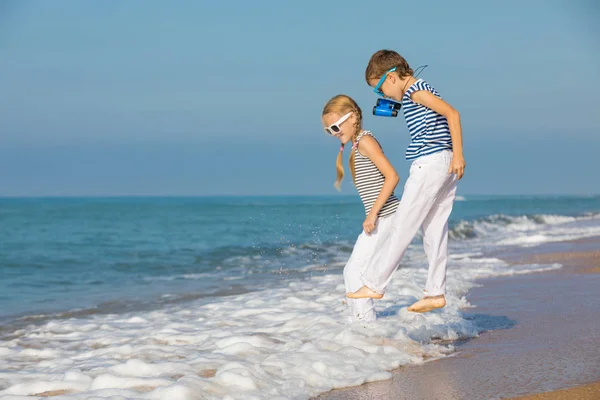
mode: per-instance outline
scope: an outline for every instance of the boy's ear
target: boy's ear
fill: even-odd
[[[394,71],[390,73],[389,72],[386,79],[390,80],[390,83],[395,84],[396,82],[399,78],[398,73],[397,75],[396,71]]]

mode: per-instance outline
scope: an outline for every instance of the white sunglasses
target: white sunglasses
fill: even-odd
[[[330,135],[334,136],[340,133],[341,131],[340,125],[344,123],[352,114],[352,112],[350,112],[343,116],[337,121],[328,127],[324,128],[326,133]]]

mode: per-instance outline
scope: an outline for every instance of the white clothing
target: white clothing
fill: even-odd
[[[389,217],[392,221],[391,228],[384,239],[377,241],[375,253],[361,273],[361,282],[375,292],[383,294],[406,250],[420,228],[422,228],[424,249],[429,263],[427,281],[424,289],[427,296],[446,294],[446,269],[448,250],[448,221],[454,202],[457,185],[457,175],[447,173],[452,157],[452,151],[445,150],[419,157],[411,165],[409,177],[405,184],[403,194],[395,214]]]
[[[391,231],[393,215],[385,217],[378,217],[375,229],[370,235],[363,231],[359,236],[355,244],[351,255],[343,271],[346,293],[355,292],[364,285],[360,277],[369,262],[373,257],[376,250],[380,246],[380,242],[385,240],[389,235]],[[351,321],[374,321],[376,318],[374,307],[374,303],[372,299],[353,299],[345,298],[350,309]]]

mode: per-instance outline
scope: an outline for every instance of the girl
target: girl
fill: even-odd
[[[459,113],[451,105],[444,101],[436,90],[424,80],[415,78],[407,61],[397,52],[390,50],[380,50],[372,55],[365,72],[366,81],[376,93],[401,103],[411,140],[406,152],[406,159],[413,161],[398,209],[394,216],[390,235],[385,244],[381,240],[376,251],[376,255],[360,277],[364,285],[357,291],[347,294],[351,298],[381,298],[393,274],[398,267],[404,253],[419,229],[423,229],[423,245],[429,264],[428,273],[424,290],[425,296],[407,309],[411,311],[425,312],[446,306],[446,268],[448,253],[448,220],[452,210],[458,181],[464,175],[465,161],[463,156],[462,135]]]
[[[344,279],[346,292],[358,291],[363,285],[360,276],[365,268],[380,240],[386,236],[391,226],[390,222],[399,202],[398,198],[394,195],[394,190],[399,180],[398,174],[385,156],[379,144],[370,132],[362,129],[362,112],[354,100],[346,95],[337,95],[327,102],[322,113],[322,123],[326,132],[340,140],[342,144],[336,161],[337,175],[335,186],[339,190],[344,174],[342,157],[344,146],[348,143],[353,143],[349,163],[353,180],[364,206],[366,215],[363,225],[363,232],[359,235],[350,258],[344,269]],[[372,298],[348,299],[352,321],[374,321],[376,317]]]

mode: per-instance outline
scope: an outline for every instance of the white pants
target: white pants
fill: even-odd
[[[361,288],[364,284],[361,279],[361,275],[375,254],[376,248],[381,247],[380,242],[384,241],[389,235],[393,222],[393,215],[378,218],[375,230],[371,234],[367,234],[363,231],[359,236],[355,244],[351,255],[343,271],[346,293],[354,292]],[[353,321],[373,321],[377,318],[374,308],[374,303],[372,299],[352,299],[346,298],[346,301],[349,306],[351,319]]]
[[[363,269],[361,280],[365,285],[376,292],[383,294],[409,245],[420,228],[422,228],[424,249],[429,263],[428,274],[424,290],[427,296],[446,294],[446,270],[448,247],[448,221],[454,202],[457,185],[457,177],[453,174],[447,174],[452,157],[452,151],[446,150],[433,154],[419,157],[411,165],[409,177],[405,184],[403,194],[396,212],[392,217],[392,226],[386,239],[378,242],[375,256],[371,258],[368,267]]]

